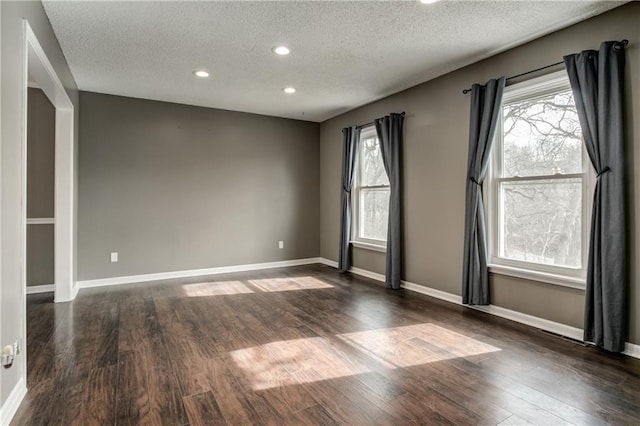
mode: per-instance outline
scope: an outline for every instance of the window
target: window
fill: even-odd
[[[506,88],[488,176],[486,183],[490,250],[490,266],[492,271],[582,288],[586,274],[589,220],[593,179],[589,160],[586,154],[575,104],[566,71],[556,73]]]
[[[358,145],[358,151],[353,195],[354,227],[353,232],[354,238],[353,245],[361,247],[379,249],[386,246],[390,189],[389,181],[384,167],[378,138],[374,126],[362,129]]]

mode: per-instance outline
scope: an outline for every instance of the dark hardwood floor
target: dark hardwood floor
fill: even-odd
[[[28,296],[28,393],[15,418],[13,424],[105,425],[322,424],[545,424],[640,424],[640,360],[609,354],[521,325],[410,292],[388,290],[367,279],[341,274],[324,265],[301,267],[83,290],[72,303],[53,304],[51,294]]]

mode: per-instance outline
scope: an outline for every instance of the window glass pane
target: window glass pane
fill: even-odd
[[[387,237],[388,213],[390,190],[386,188],[373,189],[363,188],[360,193],[360,218],[359,216],[360,237],[370,239],[382,240],[386,241]]]
[[[561,92],[507,104],[503,107],[503,177],[577,173],[582,172],[582,134],[571,89]]]
[[[385,171],[377,136],[362,137],[359,154],[361,185],[364,186],[389,185],[389,181]]]
[[[521,182],[500,182],[500,195],[502,204],[500,222],[500,256],[511,259],[580,269],[582,262],[581,248],[582,244],[582,179],[567,179],[539,180]]]

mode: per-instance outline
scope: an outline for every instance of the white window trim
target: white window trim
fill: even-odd
[[[379,240],[375,240],[376,242],[375,244],[356,240],[354,240],[350,242],[353,246],[357,248],[386,253],[386,241],[381,242],[385,244],[382,244],[378,243]]]
[[[356,160],[354,171],[355,175],[353,185],[353,190],[351,195],[352,199],[352,228],[351,233],[352,237],[350,242],[352,246],[362,249],[386,253],[387,241],[382,240],[359,237],[360,196],[360,191],[361,187],[359,183],[360,175],[360,143],[363,137],[373,135],[377,136],[375,127],[372,125],[361,129],[360,139],[358,141]],[[391,187],[390,185],[380,185],[376,186],[371,186],[365,187],[370,189]]]
[[[582,199],[583,216],[582,231],[582,268],[578,269],[541,264],[502,258],[497,255],[499,248],[499,229],[498,222],[500,215],[498,179],[502,148],[502,119],[500,118],[496,132],[487,178],[483,185],[484,198],[488,232],[488,254],[489,272],[504,275],[578,289],[584,290],[586,285],[586,278],[592,203],[595,180],[595,175],[586,151],[583,146],[583,162],[587,171],[582,173],[542,177],[536,176],[535,179],[546,179],[578,177],[584,179]],[[511,102],[551,93],[561,89],[570,88],[567,72],[563,70],[517,84],[505,88],[503,102]],[[507,180],[526,180],[530,178],[510,178]]]
[[[489,272],[495,274],[508,276],[523,279],[566,287],[581,290],[585,289],[585,278],[576,278],[567,276],[521,268],[517,267],[498,264],[489,264]]]

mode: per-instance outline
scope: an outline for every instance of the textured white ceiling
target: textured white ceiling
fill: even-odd
[[[415,1],[387,2],[342,1],[270,2],[143,2],[45,1],[44,6],[78,85],[82,90],[316,121],[322,121],[346,111],[425,81],[542,35],[618,6],[621,2],[597,1],[442,1],[428,6]],[[276,57],[270,49],[281,42],[293,50],[288,57]],[[212,77],[204,80],[194,78],[192,71],[200,68],[208,70]],[[299,91],[294,95],[285,95],[281,89],[292,85]]]

